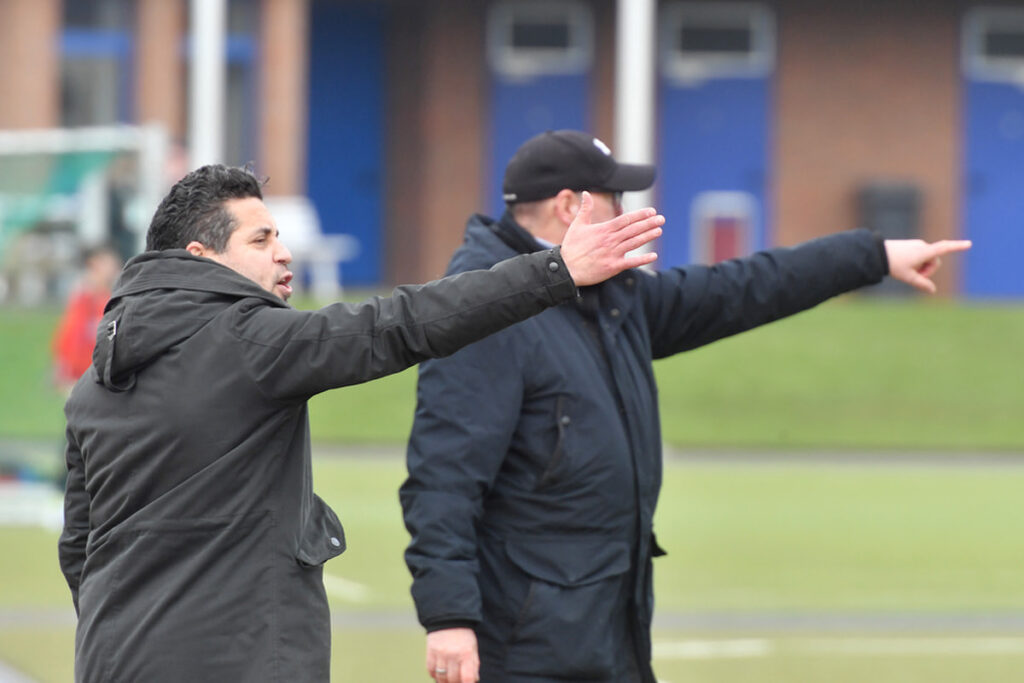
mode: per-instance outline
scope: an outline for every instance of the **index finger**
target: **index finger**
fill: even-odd
[[[940,256],[946,254],[965,251],[972,246],[971,240],[942,240],[932,244],[932,256]]]
[[[613,231],[617,231],[632,225],[637,222],[650,218],[657,215],[657,211],[652,207],[645,207],[645,208],[634,210],[623,214],[612,219],[608,222],[611,226]]]

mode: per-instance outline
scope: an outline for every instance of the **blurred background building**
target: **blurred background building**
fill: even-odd
[[[650,0],[228,0],[225,19],[222,162],[253,164],[286,216],[318,225],[343,270],[345,284],[371,285],[427,280],[441,275],[471,211],[499,212],[502,168],[521,141],[547,128],[590,129],[626,161],[656,161],[660,176],[650,199],[669,219],[659,250],[662,265],[713,261],[860,225],[881,229],[888,237],[973,238],[974,249],[938,274],[942,290],[982,299],[1024,296],[1024,280],[1016,267],[1024,242],[1024,2],[949,0],[776,0],[765,2]],[[44,247],[19,246],[49,220],[71,222],[71,240],[120,240],[126,252],[138,248],[156,197],[187,168],[185,153],[194,143],[189,102],[195,52],[193,5],[186,0],[0,0],[0,132],[0,196],[27,174],[8,161],[30,130],[138,125],[116,142],[139,153],[134,161],[117,162],[115,154],[84,160],[47,177],[48,188],[77,187],[93,176],[93,213],[112,217],[105,226],[81,227],[81,208],[52,209],[0,231],[0,253],[10,269]],[[650,81],[649,96],[638,90],[652,144],[623,150],[622,103],[615,95],[635,79]],[[617,30],[630,12],[638,12],[652,38]],[[639,54],[638,67],[621,67],[624,50]]]

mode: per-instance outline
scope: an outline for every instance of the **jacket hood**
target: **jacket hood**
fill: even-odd
[[[182,249],[144,252],[129,261],[117,281],[98,329],[93,362],[99,381],[114,392],[131,389],[137,371],[171,348],[192,336],[218,314],[242,298],[257,298],[269,305],[288,308],[288,304],[232,269],[206,258],[197,257]]]

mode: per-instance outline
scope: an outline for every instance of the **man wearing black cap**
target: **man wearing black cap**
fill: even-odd
[[[837,294],[880,281],[886,272],[926,291],[935,291],[930,277],[941,255],[969,247],[965,242],[884,241],[865,230],[856,230],[711,266],[627,271],[599,285],[581,288],[579,298],[469,346],[449,358],[421,364],[416,416],[408,447],[409,477],[400,490],[405,519],[412,538],[406,553],[419,620],[427,628],[427,671],[438,683],[580,681],[652,683],[650,627],[653,606],[651,557],[661,555],[651,525],[661,481],[661,438],[652,360],[697,347],[811,307]],[[469,220],[465,241],[453,257],[448,273],[486,267],[514,255],[559,244],[586,191],[593,195],[593,219],[602,221],[621,213],[621,193],[649,188],[655,179],[653,166],[618,164],[605,144],[586,133],[564,130],[544,133],[525,142],[508,164],[503,189],[508,209],[498,221],[477,214]]]

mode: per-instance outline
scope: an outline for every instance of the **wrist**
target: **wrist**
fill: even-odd
[[[432,633],[436,631],[460,628],[465,628],[475,630],[478,622],[469,620],[443,620],[445,621],[431,622],[424,625],[425,629],[427,633]]]
[[[891,274],[888,253],[887,241],[878,232],[873,232],[873,233],[881,260],[883,275]]]

